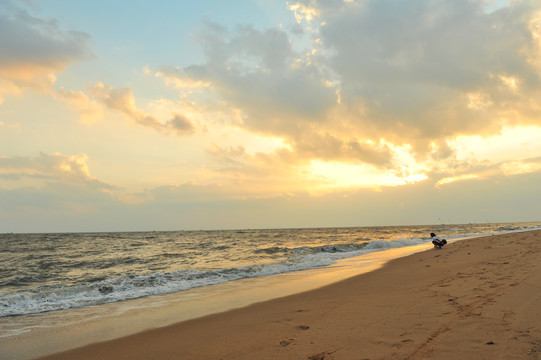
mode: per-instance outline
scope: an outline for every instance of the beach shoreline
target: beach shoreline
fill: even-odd
[[[103,342],[99,342],[41,358],[46,359],[219,359],[428,359],[538,359],[541,355],[541,293],[537,285],[541,282],[541,265],[538,261],[541,231],[529,231],[458,241],[440,250],[428,250],[392,260],[379,269],[320,288],[174,324]]]
[[[374,252],[355,257],[338,260],[333,265],[314,269],[290,272],[269,276],[250,278],[197,288],[175,293],[158,295],[99,305],[21,316],[0,318],[0,358],[19,360],[33,359],[39,356],[56,353],[98,342],[111,340],[197,318],[248,306],[252,304],[316,289],[376,269],[393,259],[431,248],[429,243]]]

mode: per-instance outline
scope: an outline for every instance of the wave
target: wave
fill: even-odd
[[[272,247],[255,250],[255,253],[271,254],[282,253],[288,256],[284,259],[269,263],[221,269],[205,270],[182,270],[171,272],[160,272],[144,275],[138,275],[132,274],[111,279],[100,279],[82,284],[69,286],[43,286],[38,288],[0,296],[0,317],[6,316],[23,315],[95,305],[137,298],[146,296],[170,293],[247,278],[267,276],[328,266],[334,264],[336,260],[358,256],[372,252],[427,243],[427,238],[414,238],[389,241],[379,240],[357,243],[332,244],[310,247],[287,248],[283,247]]]

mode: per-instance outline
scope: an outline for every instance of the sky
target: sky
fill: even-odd
[[[137,231],[401,225],[528,221],[541,221],[541,2],[534,0],[202,0],[198,1],[98,0],[0,0],[0,232]]]

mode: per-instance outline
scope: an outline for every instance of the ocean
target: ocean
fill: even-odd
[[[429,233],[433,232],[449,240],[479,236],[537,229],[541,229],[541,222],[531,223],[502,223],[417,226],[401,226],[289,229],[200,231],[142,232],[28,234],[0,234],[0,317],[20,316],[109,303],[161,294],[180,292],[190,289],[248,278],[267,276],[330,266],[340,259],[358,257],[378,251],[430,243]]]

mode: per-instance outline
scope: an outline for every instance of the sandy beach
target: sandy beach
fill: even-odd
[[[540,258],[541,230],[456,241],[439,250],[433,249],[393,260],[378,270],[351,278],[322,288],[180,323],[105,342],[97,343],[43,358],[44,359],[323,359],[541,359],[541,263]]]

